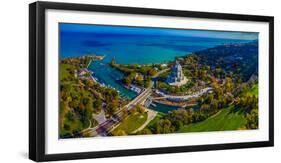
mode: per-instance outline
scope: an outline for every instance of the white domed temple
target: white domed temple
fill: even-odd
[[[184,76],[182,68],[178,61],[176,61],[176,64],[172,67],[172,71],[170,75],[167,79],[167,83],[170,85],[177,86],[181,86],[187,83],[188,79],[187,81],[187,78]]]

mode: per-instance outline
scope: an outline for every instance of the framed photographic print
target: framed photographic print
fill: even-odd
[[[29,158],[35,161],[46,161],[136,155],[196,151],[273,146],[273,55],[274,51],[273,26],[273,17],[267,16],[229,14],[171,10],[78,4],[47,2],[36,2],[29,5],[30,24],[29,28],[30,72],[29,98],[30,102],[29,119]]]

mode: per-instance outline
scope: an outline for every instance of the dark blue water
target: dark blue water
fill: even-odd
[[[124,64],[134,64],[132,63],[140,64],[163,63],[169,61],[174,60],[176,56],[183,56],[191,53],[195,51],[201,50],[219,45],[226,43],[247,42],[249,41],[233,39],[206,38],[186,37],[182,37],[160,36],[124,35],[115,35],[111,34],[105,35],[99,34],[77,33],[65,32],[61,32],[60,43],[60,58],[79,56],[89,54],[106,55],[105,61],[102,62],[108,63],[115,56],[117,63]]]

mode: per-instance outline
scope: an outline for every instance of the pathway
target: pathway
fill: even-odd
[[[145,123],[141,124],[143,125],[139,127],[139,128],[132,132],[133,133],[137,133],[137,132],[142,130],[156,117],[157,113],[156,111],[146,108],[145,107],[145,111],[147,111],[147,121],[146,119]]]

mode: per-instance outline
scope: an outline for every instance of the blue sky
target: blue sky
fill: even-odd
[[[147,36],[152,35],[173,36],[197,37],[217,38],[228,39],[250,40],[254,40],[258,39],[258,33],[254,32],[237,32],[217,31],[197,30],[183,29],[185,30],[179,29],[158,28],[142,27],[138,27],[116,26],[109,26],[97,25],[75,24],[71,24],[61,23],[60,26],[60,31],[63,32],[74,32],[87,33],[108,34],[114,34],[135,35],[143,35]]]

